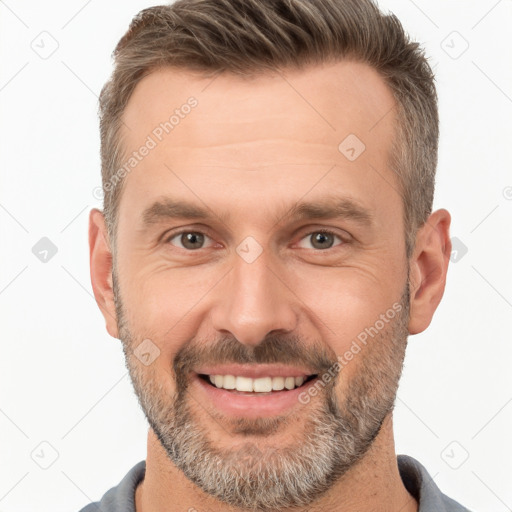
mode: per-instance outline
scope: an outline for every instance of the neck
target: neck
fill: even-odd
[[[404,486],[398,469],[393,436],[391,413],[385,420],[379,433],[366,455],[354,466],[325,494],[313,504],[305,508],[294,508],[293,512],[360,512],[370,510],[412,512],[418,512],[418,503],[408,492]],[[148,433],[148,447],[145,477],[137,488],[135,498],[136,512],[173,512],[184,511],[241,512],[240,509],[230,507],[206,494],[186,478],[184,474],[172,463],[151,428]]]

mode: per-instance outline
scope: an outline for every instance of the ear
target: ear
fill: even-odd
[[[118,332],[112,280],[112,255],[108,241],[108,235],[105,221],[103,213],[99,209],[94,209],[90,211],[89,222],[89,233],[90,265],[91,281],[95,298],[98,305],[105,319],[108,333],[114,338],[118,338]]]
[[[410,261],[410,318],[408,327],[410,335],[422,332],[430,325],[431,321],[444,292],[448,266],[452,248],[449,232],[451,217],[448,211],[444,209],[440,209],[431,214],[423,226],[418,230],[415,248]]]

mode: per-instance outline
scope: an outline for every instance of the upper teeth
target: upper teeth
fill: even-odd
[[[289,390],[302,385],[304,381],[304,377],[263,377],[254,379],[240,376],[226,375],[210,375],[209,379],[216,387],[231,390],[235,389],[239,391],[253,392],[269,392],[273,390],[282,390],[285,388]]]

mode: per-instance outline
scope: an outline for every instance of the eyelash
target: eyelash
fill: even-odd
[[[341,236],[335,232],[328,229],[319,229],[308,232],[299,240],[301,241],[311,235],[319,233],[332,236],[339,239],[341,243],[332,247],[325,249],[306,249],[309,250],[313,250],[317,252],[325,252],[350,243],[349,240],[345,239]],[[208,234],[202,231],[198,230],[183,230],[172,234],[168,236],[164,239],[164,243],[169,244],[171,240],[184,234],[189,233],[200,234],[212,239]],[[187,252],[195,252],[206,248],[202,247],[198,249],[188,249],[180,247],[176,247]]]

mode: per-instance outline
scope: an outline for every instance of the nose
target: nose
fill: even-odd
[[[293,292],[288,288],[289,284],[273,270],[269,266],[269,260],[264,256],[265,250],[255,261],[248,263],[236,255],[234,267],[225,277],[220,285],[211,314],[213,326],[216,330],[224,334],[229,333],[235,337],[242,344],[255,346],[259,344],[270,334],[287,333],[292,332],[296,327],[298,315],[293,307]]]

